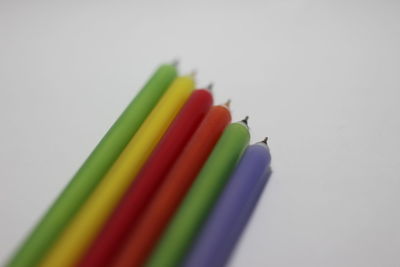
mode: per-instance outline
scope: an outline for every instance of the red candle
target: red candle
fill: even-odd
[[[220,137],[224,129],[229,123],[231,119],[230,113],[226,106],[214,106],[210,110],[177,160],[167,176],[134,230],[130,233],[124,245],[112,265],[115,266],[142,266],[152,250],[161,234],[183,198]]]
[[[198,127],[212,105],[212,95],[209,90],[202,89],[194,91],[189,99],[170,127],[149,159],[112,215],[99,235],[95,240],[82,260],[79,266],[107,266],[120,247],[128,233],[133,228],[150,201],[152,197],[164,179],[169,170],[191,137]]]

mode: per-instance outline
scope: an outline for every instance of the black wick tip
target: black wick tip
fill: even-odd
[[[248,125],[249,116],[247,116],[240,122],[242,122],[247,125]]]
[[[268,144],[268,137],[265,137],[263,141],[260,142],[267,144]]]

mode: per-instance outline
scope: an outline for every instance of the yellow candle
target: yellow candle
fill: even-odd
[[[71,266],[76,264],[101,229],[109,216],[118,203],[128,187],[142,167],[176,115],[190,95],[194,87],[194,82],[191,76],[184,76],[176,79],[169,88],[122,153],[86,202],[78,212],[45,257],[39,266],[46,267],[56,267]]]

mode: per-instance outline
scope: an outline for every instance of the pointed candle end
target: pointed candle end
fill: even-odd
[[[262,141],[261,142],[267,145],[268,145],[268,137],[264,137],[266,138]]]
[[[196,70],[192,70],[189,75],[190,76],[193,78],[195,78],[197,74],[197,71]]]
[[[213,87],[214,85],[215,84],[211,83],[205,88],[211,92],[213,91]]]
[[[242,122],[246,125],[248,125],[249,116],[247,116],[240,122]]]
[[[179,59],[174,59],[171,63],[172,66],[177,67],[179,66]]]

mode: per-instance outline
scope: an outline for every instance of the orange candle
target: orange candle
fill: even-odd
[[[140,219],[147,206],[163,181],[169,170],[192,136],[211,107],[213,100],[211,92],[205,89],[195,90],[173,122],[155,150],[144,166],[111,216],[80,263],[79,267],[108,266],[113,257],[119,250],[127,235]]]
[[[162,185],[134,230],[128,237],[126,242],[115,259],[113,266],[141,266],[146,260],[180,203],[214,147],[226,126],[228,125],[231,119],[230,112],[226,105],[212,107],[177,160],[165,179]]]

